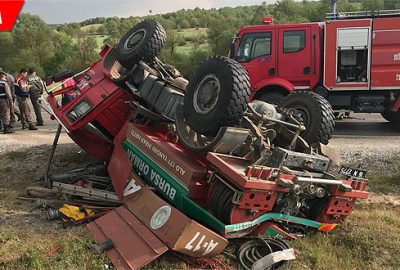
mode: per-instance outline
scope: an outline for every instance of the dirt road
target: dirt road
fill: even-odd
[[[56,121],[50,119],[49,115],[43,111],[43,117],[45,122],[45,126],[39,127],[37,131],[21,130],[21,124],[19,123],[15,124],[15,133],[5,135],[0,132],[0,153],[18,149],[32,146],[47,145],[52,145],[55,134],[58,125]],[[64,131],[60,137],[60,144],[72,143],[73,142]]]
[[[370,170],[375,173],[384,173],[391,172],[394,168],[393,164],[398,163],[400,159],[400,128],[390,124],[378,114],[353,114],[352,118],[341,120],[336,122],[335,133],[329,144],[332,147],[339,152],[343,162],[351,164],[355,166]]]

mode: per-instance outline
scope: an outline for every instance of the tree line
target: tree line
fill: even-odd
[[[0,45],[2,49],[0,56],[0,67],[8,71],[15,73],[21,68],[35,67],[42,77],[50,75],[62,69],[68,68],[76,72],[83,69],[98,57],[97,53],[98,47],[96,36],[104,36],[104,42],[112,45],[117,44],[122,36],[134,25],[145,18],[154,19],[161,23],[167,31],[167,44],[161,55],[162,60],[176,66],[185,76],[189,77],[193,70],[202,60],[211,55],[227,55],[231,41],[236,31],[241,27],[247,25],[260,24],[263,17],[269,16],[274,18],[275,24],[324,21],[326,13],[330,11],[330,0],[310,1],[281,0],[274,4],[268,4],[264,2],[260,5],[222,8],[209,10],[198,8],[154,15],[150,14],[143,17],[132,16],[127,18],[109,17],[97,17],[78,23],[51,25],[46,24],[40,17],[29,14],[21,14],[12,32],[0,32]],[[384,10],[382,9],[400,9],[400,0],[339,0],[337,4],[337,11]],[[207,28],[206,36],[184,37],[179,33],[186,28]],[[183,44],[191,44],[192,48],[190,54],[180,52],[175,49]],[[97,25],[85,30],[81,27],[91,25]],[[209,46],[199,46],[205,43]]]

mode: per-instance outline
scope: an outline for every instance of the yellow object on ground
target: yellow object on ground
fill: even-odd
[[[59,212],[63,214],[66,217],[75,220],[79,220],[87,216],[91,216],[95,214],[95,213],[93,210],[66,204],[64,204],[59,210]]]

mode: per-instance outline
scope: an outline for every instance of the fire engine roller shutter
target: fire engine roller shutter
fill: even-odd
[[[368,47],[369,33],[369,28],[349,28],[347,29],[338,29],[338,40],[337,45],[338,49],[343,50],[351,50],[364,49]]]

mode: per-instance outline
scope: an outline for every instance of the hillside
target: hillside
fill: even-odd
[[[177,67],[188,78],[196,65],[210,55],[226,55],[229,49],[230,42],[234,34],[241,26],[261,23],[261,19],[266,16],[274,17],[274,23],[294,23],[314,21],[324,21],[325,13],[330,10],[330,0],[310,1],[279,0],[276,4],[261,3],[261,5],[234,7],[207,10],[198,8],[142,17],[131,16],[127,18],[109,17],[111,18],[97,17],[82,22],[59,25],[47,25],[40,17],[27,14],[22,14],[14,30],[10,33],[0,33],[0,44],[3,48],[0,60],[4,69],[15,74],[22,67],[26,68],[32,66],[36,67],[41,77],[53,74],[61,69],[68,68],[76,72],[83,69],[98,57],[97,53],[99,48],[105,43],[114,44],[118,43],[121,37],[134,25],[144,19],[154,19],[161,23],[166,30],[169,38],[161,56],[163,60]],[[340,0],[337,7],[338,11],[393,9],[400,8],[400,1],[394,0]]]

